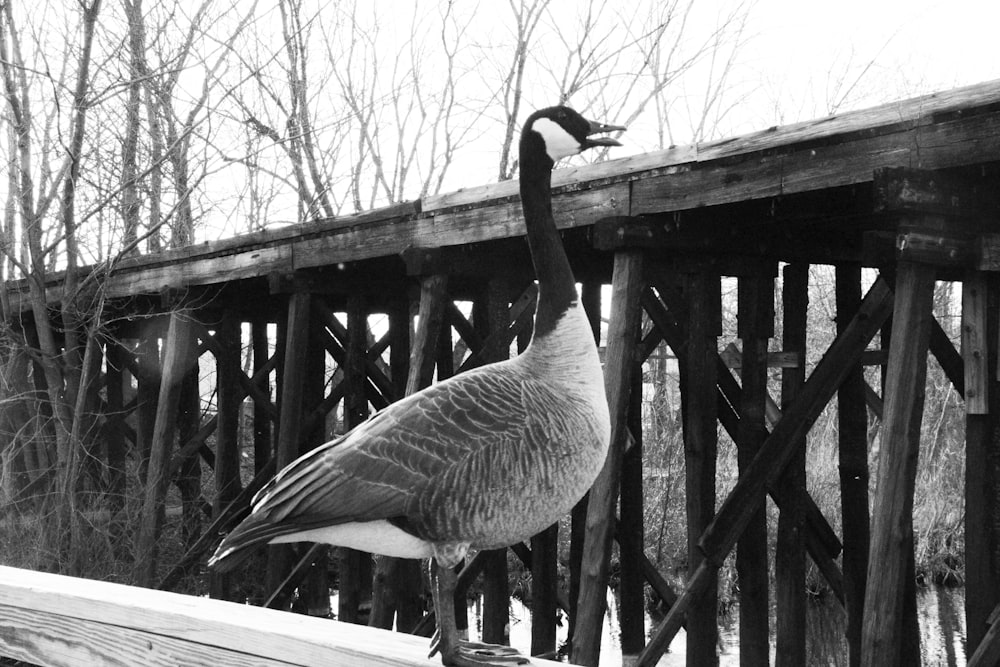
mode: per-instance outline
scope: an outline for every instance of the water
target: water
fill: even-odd
[[[966,664],[965,643],[964,590],[960,588],[931,587],[918,592],[918,616],[921,632],[921,650],[924,667],[962,667]],[[836,601],[811,603],[808,608],[807,627],[807,652],[809,665],[835,667],[848,666],[847,646],[844,637],[846,616]],[[617,602],[612,594],[608,596],[608,610],[602,635],[600,664],[604,667],[621,667],[621,656],[618,646]],[[720,619],[720,638],[719,645],[720,665],[725,667],[739,665],[738,610]],[[510,644],[527,655],[530,647],[530,612],[522,603],[511,599]],[[674,639],[668,651],[659,663],[660,667],[685,666],[686,639],[683,628]],[[470,639],[480,639],[482,622],[481,599],[469,604]],[[566,641],[567,626],[564,620],[557,630],[557,643]],[[647,637],[656,624],[647,616],[646,621]],[[774,639],[772,635],[772,664]]]

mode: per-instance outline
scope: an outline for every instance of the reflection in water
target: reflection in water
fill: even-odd
[[[964,591],[960,588],[932,587],[918,591],[918,614],[921,633],[921,652],[924,667],[962,667],[966,664],[965,643]],[[823,601],[808,605],[807,632],[807,655],[810,666],[845,667],[849,664],[845,638],[846,616],[836,601]],[[602,638],[600,664],[604,667],[621,666],[621,657],[617,647],[620,634],[617,619],[617,600],[609,594],[607,615]],[[738,665],[738,611],[720,618],[720,666]],[[510,644],[526,654],[530,648],[530,611],[517,600],[511,600]],[[685,665],[686,638],[682,629],[671,644],[669,651],[659,663],[660,667],[675,667]],[[477,600],[469,605],[470,639],[480,639],[482,621],[481,600]],[[560,644],[566,640],[567,627],[565,621],[557,630],[557,640]],[[653,624],[647,615],[647,633],[651,632]],[[772,636],[772,662],[774,637]]]

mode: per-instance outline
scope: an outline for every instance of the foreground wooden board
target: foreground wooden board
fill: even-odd
[[[251,665],[272,666],[428,666],[441,664],[439,658],[427,659],[429,641],[424,638],[211,599],[5,567],[0,567],[0,655],[43,665],[63,666],[96,665],[198,666],[231,667]],[[551,662],[532,659],[532,665],[557,665]]]

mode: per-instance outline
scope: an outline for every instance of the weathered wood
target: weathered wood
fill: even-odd
[[[107,491],[112,515],[124,510],[126,497],[126,437],[124,431],[124,401],[123,388],[126,352],[118,341],[108,340],[105,349],[106,398],[106,420],[103,435],[107,444],[107,454],[108,482]],[[25,451],[35,451],[30,447],[26,446]]]
[[[793,667],[806,664],[806,595],[805,586],[806,566],[805,557],[806,505],[804,498],[806,487],[806,454],[804,446],[800,446],[778,482],[781,495],[787,499],[780,508],[775,551],[776,642],[775,663],[777,667]],[[806,355],[809,264],[787,264],[783,270],[782,294],[783,348],[803,360]],[[800,363],[796,366],[783,368],[781,383],[781,399],[783,408],[793,403],[805,379],[804,363]]]
[[[897,269],[892,341],[885,391],[885,416],[878,474],[879,480],[874,501],[872,531],[862,636],[862,665],[886,667],[899,664],[901,659],[903,616],[903,597],[908,555],[913,550],[912,509],[929,340],[934,281],[934,271],[931,267],[902,262]]]
[[[847,622],[847,636],[850,664],[855,667],[860,664],[863,609],[867,575],[869,543],[869,480],[867,434],[867,417],[863,371],[860,365],[851,370],[838,391],[838,411],[839,465],[844,546],[843,568]],[[856,265],[852,266],[841,265],[835,268],[835,288],[838,331],[842,331],[854,316],[861,302],[861,267]]]
[[[0,566],[0,621],[6,629],[0,638],[0,653],[35,664],[64,665],[146,665],[157,667],[180,665],[217,665],[221,667],[238,667],[246,665],[319,667],[365,665],[384,667],[425,667],[434,663],[427,659],[427,639],[297,615],[285,614],[247,605]],[[553,667],[558,664],[533,658],[532,664]]]
[[[736,441],[738,463],[741,474],[747,470],[767,435],[765,416],[767,393],[767,345],[773,330],[774,310],[773,306],[774,290],[770,271],[763,268],[758,275],[738,278],[739,313],[738,333],[743,343],[741,375],[742,392],[739,406],[740,418]],[[740,586],[740,661],[742,665],[763,665],[769,661],[769,618],[770,612],[766,513],[762,505],[748,521],[737,544],[736,565]]]
[[[698,546],[698,540],[714,515],[716,497],[717,421],[717,338],[721,331],[720,277],[706,273],[697,273],[687,276],[685,286],[687,309],[687,352],[680,361],[682,397],[688,553],[689,570],[694,571],[701,563],[704,557]],[[718,610],[716,577],[712,577],[709,590],[687,615],[687,664],[691,667],[719,664],[716,649],[718,639]],[[663,327],[667,327],[664,317],[656,317]],[[676,341],[670,345],[675,350],[681,347]]]
[[[633,251],[616,252],[612,288],[612,299],[608,333],[605,369],[605,383],[612,423],[612,434],[608,457],[598,478],[590,491],[576,625],[572,650],[572,662],[583,665],[597,665],[600,651],[601,631],[605,610],[614,514],[626,433],[625,417],[634,366],[640,312],[639,299],[643,286],[642,270],[643,256]]]
[[[148,587],[153,586],[156,578],[156,548],[163,517],[165,495],[169,479],[166,474],[176,423],[176,414],[179,401],[181,381],[189,365],[191,328],[189,313],[175,312],[171,314],[155,421],[152,437],[146,487],[144,495],[141,521],[136,539],[136,559],[133,571],[136,584]]]
[[[970,652],[983,653],[983,665],[994,663],[985,660],[985,655],[994,649],[988,643],[995,645],[996,624],[988,621],[991,613],[1000,602],[1000,560],[997,556],[997,523],[1000,518],[1000,473],[997,462],[997,431],[1000,420],[1000,395],[996,377],[992,371],[1000,358],[997,348],[1000,338],[998,316],[1000,308],[1000,286],[995,276],[978,273],[967,275],[963,284],[962,343],[967,392],[966,411],[965,519],[965,569],[966,577],[965,608],[967,645]]]
[[[852,366],[858,363],[865,347],[891,312],[893,295],[881,277],[873,284],[855,317],[829,348],[803,386],[795,403],[787,408],[751,464],[728,496],[699,543],[706,559],[689,578],[685,590],[657,628],[637,662],[637,667],[650,667],[656,663],[679,628],[689,608],[707,589],[711,578],[731,550],[752,515],[762,505],[768,487],[773,486],[795,453],[795,444],[800,443]]]

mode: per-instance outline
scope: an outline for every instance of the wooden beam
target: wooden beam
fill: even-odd
[[[874,500],[873,521],[862,636],[862,665],[868,667],[900,665],[903,640],[903,598],[908,561],[913,549],[912,516],[913,498],[923,403],[935,274],[933,267],[904,262],[897,267],[892,343],[889,352],[889,364],[885,390],[885,414],[878,474],[879,482]]]
[[[837,409],[841,498],[842,529],[844,545],[842,564],[845,592],[845,608],[847,615],[847,637],[850,664],[855,667],[860,664],[863,609],[866,586],[870,537],[869,528],[869,483],[866,394],[863,370],[860,364],[851,369],[838,391]],[[862,275],[860,265],[840,265],[835,268],[835,291],[838,332],[843,331],[857,312],[862,298],[861,285]]]
[[[590,492],[577,619],[572,650],[572,662],[583,665],[597,665],[600,651],[601,633],[605,609],[614,514],[626,433],[625,423],[626,409],[632,384],[630,375],[634,370],[633,357],[638,340],[640,312],[639,298],[643,287],[643,255],[634,251],[619,251],[615,256],[605,369],[605,383],[612,423],[611,445],[605,465]]]
[[[275,457],[276,470],[281,470],[299,456],[302,433],[302,424],[305,365],[307,357],[312,296],[304,292],[296,292],[287,296],[287,315],[283,344],[282,380],[279,397],[279,418]],[[267,588],[270,592],[279,588],[293,565],[292,547],[283,544],[268,546]],[[287,608],[289,595],[285,594],[274,601],[274,608]]]
[[[716,499],[717,433],[718,404],[717,399],[718,337],[721,333],[721,289],[719,276],[703,272],[688,275],[684,284],[687,307],[687,351],[680,360],[684,443],[688,562],[690,571],[694,571],[705,558],[698,546],[698,540],[714,516]],[[687,645],[688,665],[717,665],[718,621],[717,578],[713,577],[706,594],[687,614]],[[673,350],[684,349],[676,339],[671,345]],[[659,313],[663,307],[653,309],[648,304],[646,309]],[[664,317],[658,317],[664,328],[668,326]]]
[[[170,317],[161,381],[151,444],[149,464],[140,525],[136,540],[136,561],[134,567],[134,580],[140,585],[150,587],[154,585],[156,569],[156,544],[163,518],[164,501],[169,480],[166,473],[168,468],[170,452],[176,425],[176,417],[182,379],[189,363],[192,333],[189,313],[173,312]]]
[[[767,436],[765,413],[767,394],[767,350],[769,338],[773,334],[774,302],[774,289],[771,269],[762,266],[758,275],[740,277],[738,281],[738,334],[743,344],[741,375],[741,400],[738,406],[740,417],[736,440],[738,464],[741,474],[747,470]],[[739,538],[736,555],[736,565],[740,586],[740,621],[739,628],[741,663],[746,665],[767,663],[769,656],[769,621],[770,613],[766,508],[762,504],[751,517]]]
[[[775,658],[776,667],[792,667],[806,664],[806,580],[805,542],[807,509],[806,496],[806,447],[799,444],[798,451],[777,483],[781,493],[787,500],[781,507],[778,522],[775,552],[776,641]],[[782,294],[783,304],[783,347],[804,360],[807,347],[807,329],[809,265],[804,263],[787,264],[783,270]],[[804,363],[783,369],[781,383],[781,400],[784,407],[791,406],[805,381]]]

